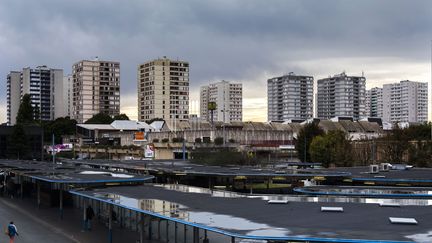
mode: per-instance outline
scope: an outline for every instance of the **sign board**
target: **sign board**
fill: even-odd
[[[152,144],[147,144],[145,147],[145,158],[154,158],[155,154],[155,152],[154,145]]]
[[[54,145],[54,149],[53,148],[53,146],[48,146],[47,151],[48,153],[52,153],[53,150],[54,150],[54,153],[57,153],[63,151],[72,151],[73,147],[73,144],[69,144],[71,143],[67,144],[60,144]]]
[[[134,135],[134,140],[138,140],[142,141],[145,140],[145,133],[141,131],[139,132],[135,132]]]

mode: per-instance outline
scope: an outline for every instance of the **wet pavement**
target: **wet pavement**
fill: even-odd
[[[70,208],[65,208],[63,221],[59,218],[60,214],[57,208],[43,206],[38,209],[35,203],[28,200],[14,199],[0,197],[0,217],[2,221],[0,225],[2,230],[11,219],[17,226],[20,235],[16,241],[18,243],[32,243],[36,242],[53,243],[68,243],[79,242],[86,243],[90,242],[95,243],[104,243],[108,242],[108,230],[104,223],[93,220],[93,224],[92,231],[82,231],[82,214],[81,210]],[[134,243],[139,239],[138,233],[123,228],[121,229],[116,225],[114,225],[113,234],[113,243],[124,243],[129,242]],[[3,233],[0,237],[0,242],[6,242],[7,238]],[[144,241],[150,243],[160,243],[160,241],[152,240],[154,241]]]

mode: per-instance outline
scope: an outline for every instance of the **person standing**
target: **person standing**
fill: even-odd
[[[9,243],[14,243],[15,236],[18,236],[17,228],[12,221],[11,221],[8,226],[7,231],[7,233],[10,239]]]
[[[86,224],[87,230],[91,230],[91,220],[93,219],[94,215],[95,215],[93,210],[91,206],[89,205],[86,209]]]

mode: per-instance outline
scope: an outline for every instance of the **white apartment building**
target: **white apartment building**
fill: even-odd
[[[383,121],[388,122],[426,122],[428,118],[428,84],[425,82],[417,82],[407,80],[397,83],[383,85],[382,91],[383,113]]]
[[[38,120],[46,121],[53,120],[59,117],[67,116],[67,109],[64,102],[63,83],[63,69],[52,69],[45,66],[39,66],[34,69],[28,67],[23,69],[22,71],[13,71],[8,74],[7,79],[7,120],[8,125],[15,125],[21,98],[26,94],[30,94],[32,107],[39,111],[34,114],[40,117],[33,117]]]
[[[366,91],[365,88],[366,78],[362,76],[347,76],[344,71],[343,73],[327,78],[321,79],[317,81],[317,116],[321,119],[329,119],[336,116],[351,117],[355,120],[366,117],[365,102]]]
[[[208,102],[216,102],[216,110],[213,111],[213,121],[231,122],[236,121],[242,121],[242,83],[233,83],[223,80],[221,82],[213,83],[206,86],[201,86],[200,91],[200,115],[201,119],[211,122],[211,114],[208,108]]]
[[[188,120],[189,114],[189,63],[185,61],[175,60],[171,60],[165,57],[146,62],[138,66],[138,78],[137,82],[138,90],[138,117],[139,121],[147,121],[156,118],[163,118],[167,123],[175,126],[176,122]]]
[[[296,75],[292,72],[287,75],[272,78],[267,80],[268,111],[268,121],[304,120],[308,119],[313,117],[313,77],[311,76]]]
[[[381,88],[376,87],[366,91],[366,98],[365,102],[366,112],[366,116],[370,117],[383,118],[383,89]]]
[[[113,116],[120,114],[120,63],[112,61],[101,61],[96,58],[95,60],[83,60],[76,63],[72,66],[73,92],[73,103],[72,118],[78,121],[78,123],[82,123],[89,119],[94,115],[100,113],[104,113]]]

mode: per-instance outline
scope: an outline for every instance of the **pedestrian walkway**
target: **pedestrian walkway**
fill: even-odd
[[[11,220],[17,225],[19,236],[16,241],[18,243],[24,242],[35,243],[35,242],[54,243],[62,242],[69,243],[78,242],[85,243],[89,242],[94,243],[108,243],[108,230],[106,226],[100,222],[94,220],[91,231],[84,231],[82,228],[82,211],[74,208],[65,208],[62,220],[60,217],[59,210],[55,208],[43,206],[39,208],[28,199],[11,199],[1,197],[0,200],[0,225],[3,230]],[[113,232],[113,243],[135,243],[140,238],[138,233],[114,225]],[[0,242],[7,240],[7,236],[3,234],[4,238],[0,236]],[[149,243],[158,243],[158,241],[145,241]]]

